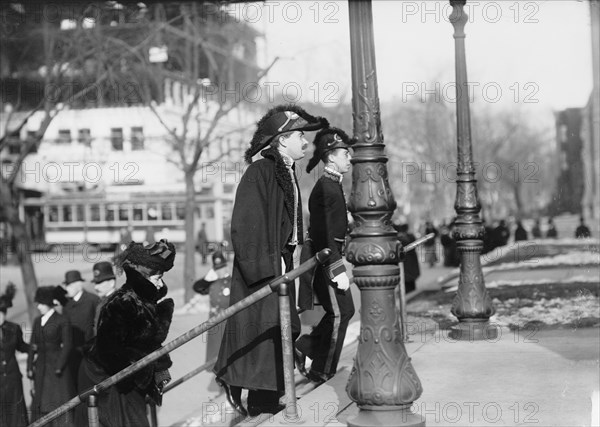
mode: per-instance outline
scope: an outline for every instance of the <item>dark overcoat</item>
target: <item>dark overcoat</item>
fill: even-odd
[[[63,313],[67,318],[71,325],[73,350],[70,354],[68,364],[74,379],[76,380],[87,342],[92,339],[95,334],[95,319],[96,309],[99,303],[99,297],[96,295],[84,290],[78,301],[70,298],[65,306]]]
[[[293,183],[279,155],[275,153],[253,163],[247,168],[238,187],[232,216],[231,235],[235,255],[233,264],[230,306],[261,289],[269,280],[282,274],[282,255],[289,258],[287,244],[293,231],[293,206],[290,210],[290,195],[293,203]],[[278,296],[274,293],[228,319],[218,359],[213,372],[229,385],[250,389],[284,390],[283,377]],[[290,296],[292,315],[292,336],[298,337],[300,324],[295,302],[295,288],[290,286]],[[299,222],[298,237],[302,236],[302,226]],[[298,207],[299,212],[301,203],[299,196]],[[292,268],[287,264],[287,272]]]
[[[312,243],[312,252],[316,253],[325,248],[331,249],[331,254],[327,261],[321,266],[317,266],[314,271],[309,274],[304,275],[302,279],[311,278],[313,280],[301,280],[299,292],[299,308],[304,309],[313,309],[312,304],[314,300],[313,287],[318,286],[326,287],[330,286],[337,287],[330,279],[346,271],[343,261],[343,247],[348,226],[347,207],[342,187],[339,182],[330,177],[323,175],[314,186],[309,199],[310,220],[309,233]]]
[[[0,327],[0,409],[0,426],[13,427],[19,427],[28,425],[27,411],[23,394],[22,377],[15,355],[16,351],[28,354],[30,346],[23,339],[23,334],[20,326],[11,322],[5,321]]]
[[[34,370],[34,397],[32,403],[32,417],[34,421],[42,414],[50,412],[74,397],[76,393],[74,380],[67,366],[69,354],[72,350],[72,340],[71,329],[68,319],[59,313],[54,312],[42,328],[41,321],[41,315],[37,317],[34,322],[30,344],[31,348],[28,360],[28,371]],[[60,375],[56,374],[57,369],[61,371]]]

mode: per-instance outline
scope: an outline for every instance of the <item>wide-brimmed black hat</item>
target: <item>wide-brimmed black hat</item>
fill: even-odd
[[[63,283],[66,285],[68,285],[74,282],[79,281],[83,281],[81,274],[78,270],[70,270],[65,273],[65,279]]]
[[[5,291],[0,297],[0,311],[6,313],[8,308],[12,307],[12,301],[16,293],[16,287],[13,283],[9,282],[6,287]]]
[[[107,280],[114,279],[116,278],[111,263],[107,261],[102,261],[97,263],[93,267],[93,276],[94,276],[91,280],[92,283],[99,283],[103,282]]]
[[[258,153],[270,143],[275,136],[294,131],[315,131],[327,127],[328,123],[325,118],[312,116],[299,106],[289,105],[281,105],[271,109],[261,118],[257,124],[257,129],[250,143],[250,147],[245,151],[245,159],[248,163],[252,163],[252,157]]]
[[[331,127],[320,130],[315,136],[313,143],[315,146],[315,150],[312,157],[309,161],[307,165],[306,171],[309,172],[323,159],[325,154],[338,148],[349,149],[355,142],[355,140],[350,138],[343,130],[335,127]]]
[[[54,307],[54,301],[56,297],[56,292],[54,286],[46,286],[42,287],[39,287],[36,291],[34,299],[35,302],[46,305],[50,307]]]
[[[214,270],[218,270],[227,266],[227,261],[221,251],[216,251],[212,254],[212,258],[213,266]]]

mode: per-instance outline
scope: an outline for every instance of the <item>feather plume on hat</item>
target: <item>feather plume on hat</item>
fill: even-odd
[[[269,110],[257,123],[257,128],[250,143],[250,147],[246,151],[244,157],[247,163],[252,163],[252,158],[270,143],[272,139],[278,135],[293,131],[314,131],[328,127],[328,122],[325,118],[312,116],[299,106],[293,105],[280,105]]]
[[[16,293],[16,286],[11,282],[9,282],[6,287],[5,292],[0,297],[0,311],[5,313],[8,308],[12,307],[12,301]]]

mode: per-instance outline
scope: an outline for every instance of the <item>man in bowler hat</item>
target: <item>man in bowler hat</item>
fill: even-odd
[[[106,302],[108,298],[116,289],[116,279],[111,262],[106,261],[100,261],[102,262],[95,263],[93,267],[93,277],[91,281],[94,285],[94,290],[100,299],[95,311],[94,324],[94,336],[97,329],[97,325],[101,309]]]
[[[296,357],[299,370],[303,372],[305,356],[312,359],[311,369],[306,375],[312,382],[321,383],[332,377],[336,372],[348,324],[355,311],[352,296],[349,290],[350,284],[343,260],[343,247],[348,226],[347,206],[342,187],[343,175],[351,169],[349,148],[353,142],[343,130],[332,127],[318,132],[314,140],[315,150],[306,170],[310,172],[321,160],[325,165],[323,173],[313,188],[309,200],[310,223],[308,233],[316,253],[325,248],[331,248],[332,254],[324,265],[316,267],[312,283],[313,289],[325,312],[321,320],[311,333],[300,337],[296,342]]]
[[[231,282],[230,306],[260,289],[272,279],[293,269],[293,256],[296,246],[302,243],[302,205],[295,170],[295,162],[303,158],[308,144],[303,132],[322,129],[328,125],[326,119],[314,117],[298,106],[284,105],[270,109],[257,124],[257,128],[245,155],[248,166],[237,189],[231,223],[231,237],[235,256]],[[229,401],[238,412],[253,416],[263,413],[276,413],[284,407],[278,402],[284,391],[278,295],[273,294],[231,317],[227,322],[217,362],[214,368],[218,383],[224,387]],[[300,334],[300,323],[296,307],[294,286],[290,288],[292,335],[294,339]],[[248,389],[247,413],[241,402],[242,388]],[[252,163],[253,157],[259,153],[263,158]]]
[[[69,365],[73,378],[77,379],[78,375],[78,371],[86,348],[86,344],[94,335],[94,325],[96,313],[96,308],[99,302],[99,297],[83,289],[84,282],[80,272],[77,270],[71,270],[66,272],[63,284],[67,292],[68,300],[63,309],[63,313],[69,321],[71,325],[73,338],[72,337],[73,350],[69,359]]]

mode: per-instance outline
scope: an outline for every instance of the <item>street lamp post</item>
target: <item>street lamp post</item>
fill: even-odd
[[[453,9],[449,18],[454,28],[455,50],[457,133],[457,150],[458,154],[457,171],[457,189],[455,205],[456,215],[454,237],[457,242],[457,247],[460,257],[460,272],[458,290],[452,305],[451,313],[458,318],[459,324],[451,329],[450,336],[456,339],[466,340],[493,339],[497,337],[497,330],[489,325],[488,319],[495,311],[485,285],[480,260],[480,254],[483,247],[483,235],[484,231],[479,213],[481,209],[477,191],[472,151],[468,85],[466,66],[465,45],[464,41],[465,37],[464,28],[469,16],[464,11],[465,0],[449,0]]]
[[[361,291],[361,329],[357,353],[346,389],[349,396],[361,408],[358,415],[348,419],[348,426],[424,426],[424,419],[410,411],[411,404],[423,394],[421,384],[404,347],[399,318],[396,311],[394,289],[399,283],[399,257],[401,245],[392,226],[391,218],[396,204],[389,185],[380,119],[374,47],[371,0],[349,1],[352,75],[354,134],[359,140],[354,146],[352,181],[352,191],[348,207],[356,222],[346,252],[347,260],[354,265],[353,272],[354,281]]]

